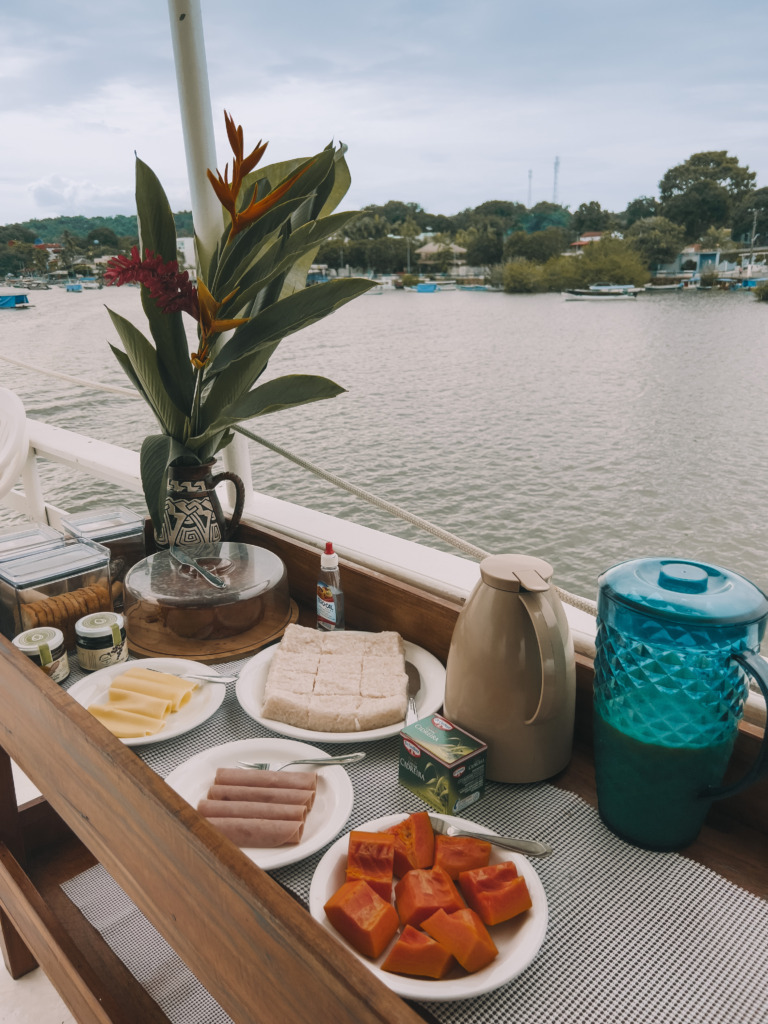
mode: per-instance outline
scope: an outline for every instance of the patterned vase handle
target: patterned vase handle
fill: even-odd
[[[231,520],[223,540],[228,540],[234,532],[239,524],[244,508],[245,493],[242,479],[237,475],[231,472],[225,471],[214,476],[211,480],[210,489],[214,490],[219,483],[225,481],[230,481],[234,486],[236,490],[236,500]]]

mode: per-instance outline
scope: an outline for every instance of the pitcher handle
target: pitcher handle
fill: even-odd
[[[561,708],[561,695],[552,680],[565,677],[567,670],[565,654],[562,643],[558,642],[553,643],[552,637],[557,636],[560,640],[558,622],[553,608],[549,603],[541,598],[540,593],[530,593],[521,589],[518,595],[532,622],[539,649],[542,673],[540,695],[537,707],[533,714],[524,724],[529,725],[549,719]]]
[[[234,485],[236,492],[236,499],[234,508],[230,523],[223,540],[228,540],[234,532],[239,524],[244,509],[245,493],[243,482],[239,476],[229,471],[224,471],[212,477],[211,484],[213,490],[220,482],[229,481]]]
[[[708,799],[721,799],[735,794],[745,789],[759,778],[768,765],[768,729],[766,729],[756,761],[749,770],[740,780],[726,787],[708,787],[702,795]],[[768,666],[762,657],[748,650],[732,653],[733,658],[755,679],[768,705]]]

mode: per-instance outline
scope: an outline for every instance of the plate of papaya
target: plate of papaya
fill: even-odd
[[[404,998],[431,1001],[461,1000],[490,992],[517,977],[531,964],[545,940],[549,909],[542,884],[529,859],[482,841],[434,834],[426,812],[392,814],[369,821],[337,839],[320,860],[310,885],[309,904],[310,914],[392,990]],[[438,815],[451,824],[491,835],[491,830],[462,818]]]

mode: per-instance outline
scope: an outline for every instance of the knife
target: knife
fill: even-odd
[[[183,549],[176,545],[171,545],[169,549],[172,556],[179,564],[190,566],[196,571],[208,582],[220,589],[226,588],[227,582],[219,578],[199,564],[195,558],[186,553]]]
[[[421,679],[419,671],[414,665],[406,661],[405,666],[408,679],[408,701],[405,719],[405,725],[407,726],[417,721],[419,716],[417,711],[415,699],[419,692],[421,687]]]

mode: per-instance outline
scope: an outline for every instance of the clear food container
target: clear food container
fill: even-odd
[[[0,562],[20,557],[34,550],[49,548],[64,545],[65,537],[58,531],[48,525],[36,525],[13,530],[0,534]]]
[[[201,565],[226,583],[222,590],[207,582],[193,567],[179,564],[166,549],[153,554],[132,568],[125,579],[125,616],[129,647],[136,653],[198,658],[240,647],[247,640],[256,644],[277,635],[289,621],[291,610],[286,568],[280,557],[262,548],[242,543],[223,542],[214,544],[185,547],[185,552],[198,560]]]
[[[98,543],[108,548],[110,552],[110,574],[114,607],[119,611],[123,606],[123,583],[125,575],[131,567],[144,558],[146,553],[143,516],[123,506],[115,505],[65,516],[61,520],[63,529],[70,535]]]
[[[69,651],[75,647],[75,623],[84,615],[94,612],[112,610],[109,568],[110,552],[102,545],[78,538],[64,538],[62,544],[50,548],[33,550],[24,555],[0,563],[0,630],[9,640],[24,631],[44,626],[60,629],[64,635],[65,646]]]

